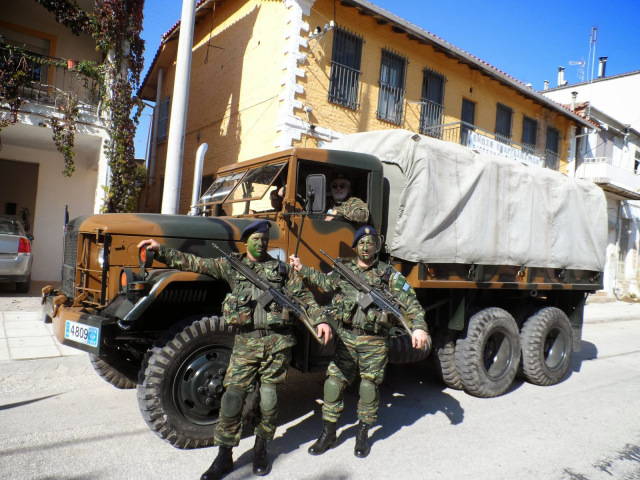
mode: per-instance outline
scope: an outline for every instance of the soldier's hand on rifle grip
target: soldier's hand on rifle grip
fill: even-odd
[[[427,341],[428,335],[424,330],[418,330],[420,329],[416,330],[412,333],[412,340],[413,348],[418,349],[422,349]]]
[[[317,326],[317,329],[318,337],[322,338],[324,342],[324,345],[327,345],[330,340],[331,340],[332,336],[332,330],[330,325],[326,323],[322,323]]]

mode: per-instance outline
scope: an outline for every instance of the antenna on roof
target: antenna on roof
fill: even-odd
[[[582,58],[578,61],[569,61],[569,65],[578,65],[579,67],[577,73],[578,77],[580,80],[580,82],[584,82],[585,66],[585,62],[584,58]]]

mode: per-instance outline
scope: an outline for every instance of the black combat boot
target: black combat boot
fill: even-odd
[[[361,458],[367,457],[370,452],[370,446],[368,440],[368,431],[370,427],[369,425],[361,421],[358,423],[358,428],[356,436],[356,442],[354,450],[354,456]]]
[[[217,456],[207,471],[203,473],[200,480],[218,480],[226,473],[233,471],[233,465],[232,448],[220,446],[218,452]]]
[[[268,461],[267,454],[267,439],[256,435],[255,445],[253,451],[253,473],[259,476],[263,476],[267,475],[271,471],[271,467]]]
[[[307,451],[312,455],[320,455],[324,453],[329,449],[334,447],[337,441],[336,434],[336,423],[324,420],[323,425],[323,429],[318,439]]]

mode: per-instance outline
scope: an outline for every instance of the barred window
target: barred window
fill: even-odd
[[[329,102],[335,103],[355,110],[358,105],[359,82],[361,63],[363,41],[362,37],[356,35],[342,28],[336,28],[334,32],[331,65],[329,92],[328,98]]]
[[[535,120],[524,115],[523,121],[522,136],[522,143],[527,149],[532,150],[536,150],[537,140],[537,136],[538,122]]]
[[[420,132],[431,136],[440,137],[439,129],[433,129],[428,127],[436,127],[443,124],[444,94],[445,78],[444,76],[429,69],[424,69],[423,77],[421,103]]]
[[[510,141],[512,136],[512,124],[513,110],[505,105],[498,103],[497,106],[495,131],[497,140],[507,144]]]
[[[162,100],[158,108],[158,125],[157,140],[162,141],[167,139],[169,119],[170,97],[166,97],[166,98]]]
[[[387,50],[383,49],[382,54],[380,74],[380,85],[377,116],[378,118],[395,124],[400,125],[402,121],[403,104],[405,92],[405,81],[407,60],[403,57]]]
[[[549,126],[547,129],[546,152],[546,166],[551,169],[557,169],[558,167],[559,140],[560,136],[559,131],[555,128]]]

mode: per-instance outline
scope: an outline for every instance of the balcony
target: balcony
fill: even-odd
[[[640,200],[640,176],[631,170],[622,168],[615,165],[610,157],[585,157],[580,161],[576,171],[576,177],[593,182],[600,186],[604,190],[619,195],[625,199],[634,200]]]
[[[535,145],[517,143],[505,136],[484,130],[474,125],[462,121],[425,128],[423,134],[446,141],[461,144],[477,151],[490,153],[519,161],[532,166],[545,167],[557,170],[559,161],[558,154],[549,150],[537,149]]]
[[[77,101],[79,114],[97,115],[99,102],[99,83],[91,78],[70,70],[67,66],[67,60],[39,55],[26,51],[24,56],[20,55],[20,61],[25,61],[26,67],[27,83],[19,89],[18,94],[26,103],[51,107],[56,107],[67,101],[68,96],[73,96]],[[6,59],[6,55],[11,55],[13,51],[5,45],[0,45],[0,68]],[[19,54],[13,53],[14,57]]]

